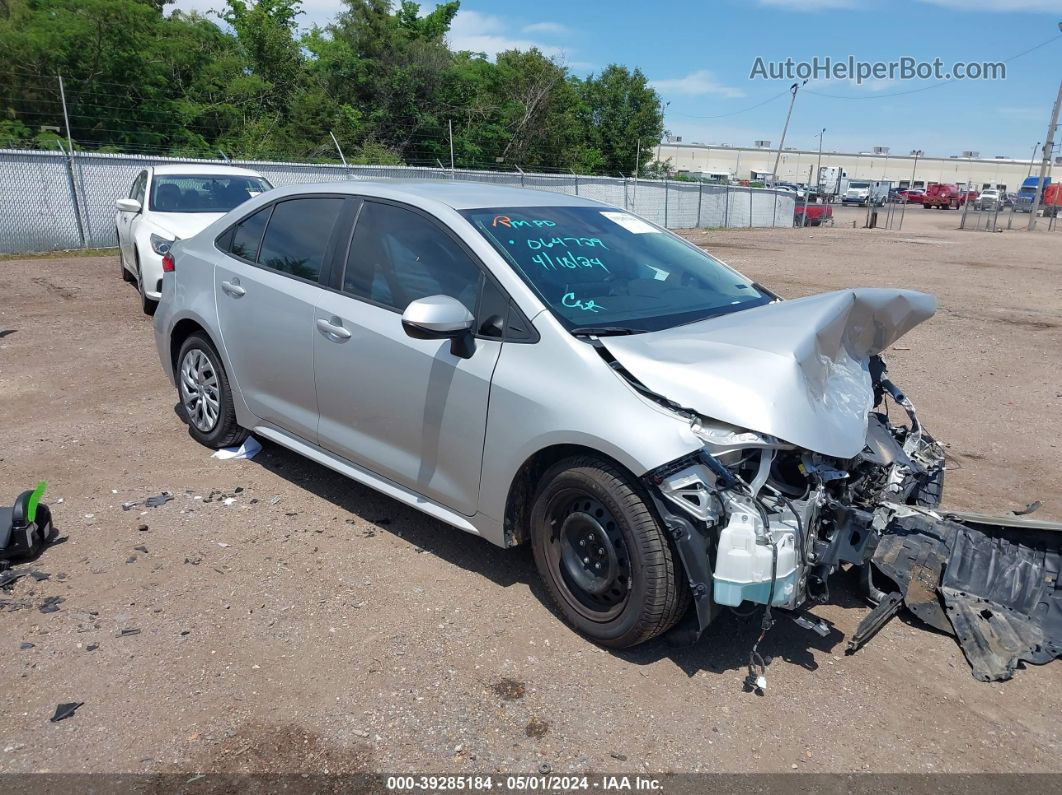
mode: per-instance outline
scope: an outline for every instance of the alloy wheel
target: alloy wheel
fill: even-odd
[[[208,433],[216,426],[220,413],[220,394],[217,373],[209,358],[201,348],[192,348],[184,355],[180,369],[180,393],[182,405],[189,421],[200,431]]]

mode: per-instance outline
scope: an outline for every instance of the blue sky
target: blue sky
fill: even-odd
[[[939,56],[948,68],[955,61],[1003,61],[1044,42],[1049,43],[1008,63],[1005,81],[964,80],[904,95],[938,81],[812,81],[799,94],[786,144],[801,148],[816,148],[818,131],[825,126],[825,150],[864,151],[886,145],[899,154],[918,148],[943,157],[974,149],[984,156],[1029,157],[1034,144],[1043,140],[1052,104],[1062,77],[1062,0],[705,0],[537,0],[533,3],[505,0],[464,0],[450,36],[452,46],[491,53],[507,48],[536,46],[583,74],[615,62],[643,69],[667,102],[666,127],[685,141],[747,145],[760,138],[778,142],[789,94],[781,96],[792,81],[749,80],[749,74],[757,55],[769,60],[825,58],[892,61],[906,55],[927,61]],[[326,23],[342,5],[336,0],[304,0],[305,23]],[[218,0],[178,0],[173,7],[203,9],[219,5]]]

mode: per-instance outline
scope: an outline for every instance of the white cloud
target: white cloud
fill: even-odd
[[[560,57],[565,53],[563,48],[529,38],[514,38],[509,35],[509,27],[501,18],[473,11],[462,10],[458,12],[452,23],[447,39],[452,49],[464,51],[482,52],[492,59],[500,52],[513,49],[524,50],[536,48],[548,57]]]
[[[971,11],[1010,12],[1055,12],[1062,11],[1062,0],[920,0],[920,2],[958,10]]]
[[[698,70],[680,78],[657,80],[650,81],[652,87],[664,94],[690,96],[717,95],[732,98],[745,96],[744,92],[739,89],[719,83],[709,70]]]
[[[522,29],[522,33],[530,34],[539,33],[549,35],[563,36],[570,33],[570,29],[562,24],[554,22],[540,22],[527,25]]]

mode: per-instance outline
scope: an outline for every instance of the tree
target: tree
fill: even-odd
[[[451,127],[455,163],[460,166],[633,172],[638,140],[646,151],[645,164],[663,126],[660,102],[640,71],[614,65],[583,81],[536,49],[502,52],[493,61],[481,53],[451,51],[445,39],[460,5],[454,0],[424,10],[412,0],[343,0],[342,11],[328,24],[300,34],[301,0],[217,0],[216,21],[195,12],[162,13],[168,0],[0,0],[0,54],[11,67],[0,72],[0,140],[6,145],[56,147],[66,134],[57,76],[63,75],[72,137],[77,148],[184,155],[214,155],[220,148],[234,158],[337,159],[332,132],[350,162],[449,163]]]
[[[635,171],[639,142],[645,155],[658,143],[663,132],[663,110],[659,95],[650,87],[644,74],[637,68],[632,71],[625,67],[613,64],[604,69],[597,77],[590,75],[582,85],[585,120],[590,145],[600,157],[601,167],[605,172],[631,174]],[[648,158],[644,156],[639,163],[647,164]]]

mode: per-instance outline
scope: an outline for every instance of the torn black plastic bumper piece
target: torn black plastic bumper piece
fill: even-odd
[[[905,606],[925,623],[956,636],[976,678],[985,682],[1009,679],[1020,662],[1042,664],[1062,656],[1062,588],[1059,581],[1062,564],[1062,524],[1015,517],[993,517],[976,514],[943,514],[902,506],[885,506],[890,513],[870,562],[876,569],[894,582]],[[891,603],[869,614],[856,631],[850,651],[859,647],[896,612]]]

